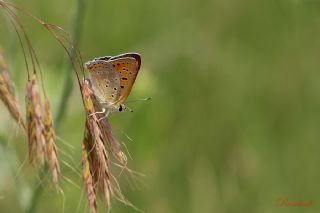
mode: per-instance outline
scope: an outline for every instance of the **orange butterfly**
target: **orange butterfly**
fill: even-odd
[[[123,104],[129,95],[138,73],[141,63],[141,58],[139,54],[135,53],[126,53],[114,57],[108,56],[97,58],[85,64],[90,74],[91,83],[94,93],[98,98],[101,103],[106,107],[108,113],[116,111],[123,111],[125,108]]]

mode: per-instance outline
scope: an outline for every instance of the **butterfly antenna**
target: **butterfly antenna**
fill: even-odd
[[[152,97],[146,97],[146,98],[134,100],[128,101],[125,103],[129,103],[143,101],[148,101],[152,99]]]
[[[133,110],[127,106],[124,106],[131,112],[133,112]]]

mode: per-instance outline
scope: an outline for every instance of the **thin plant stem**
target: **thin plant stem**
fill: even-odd
[[[58,127],[65,113],[66,108],[68,101],[70,97],[73,86],[73,73],[69,71],[72,69],[72,64],[69,64],[67,70],[65,79],[64,86],[60,102],[56,118],[55,119],[55,126]],[[81,30],[84,16],[85,8],[85,0],[78,0],[77,8],[76,13],[74,18],[73,31],[74,42],[78,45],[81,37]],[[38,186],[33,193],[28,208],[24,211],[27,213],[31,213],[35,212],[37,206],[40,201],[41,194],[43,193],[43,186]],[[77,48],[73,48],[69,51],[71,52],[72,60],[75,60]],[[48,166],[46,165],[43,172],[40,175],[41,180],[45,176],[48,170]],[[34,186],[39,185],[39,180],[37,179],[34,184]]]

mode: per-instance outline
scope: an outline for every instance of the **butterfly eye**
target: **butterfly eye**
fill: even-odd
[[[122,104],[121,106],[120,104],[119,111],[120,112],[124,111],[123,110]]]

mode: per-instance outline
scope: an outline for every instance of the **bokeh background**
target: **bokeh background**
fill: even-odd
[[[59,25],[78,38],[84,61],[103,55],[115,55],[125,52],[139,52],[142,57],[142,67],[128,101],[152,96],[152,100],[148,102],[137,102],[128,104],[135,111],[116,114],[111,117],[112,126],[117,136],[126,143],[133,158],[129,163],[130,167],[145,174],[133,188],[123,175],[120,179],[123,192],[130,201],[147,212],[158,213],[191,212],[255,212],[316,212],[320,210],[320,172],[318,167],[320,160],[320,37],[320,2],[316,0],[232,0],[228,1],[218,0],[164,0],[160,1],[140,0],[115,0],[75,1],[20,0],[14,2],[47,22]],[[64,197],[55,193],[49,181],[40,179],[35,170],[27,165],[27,141],[1,103],[0,108],[0,212],[25,212],[41,183],[43,188],[37,201],[35,212],[75,212],[88,212],[81,177],[66,166],[62,167],[63,174],[76,184],[62,180]],[[45,86],[52,105],[54,116],[58,109],[67,75],[71,73],[66,55],[49,33],[28,17],[19,14],[40,60],[44,76]],[[59,136],[64,142],[59,141],[59,146],[64,153],[60,156],[77,170],[81,170],[81,147],[84,123],[84,114],[80,93],[72,73],[74,85],[71,96],[66,106],[66,111],[56,128]],[[22,52],[15,32],[0,8],[0,44],[7,56],[19,99],[23,110],[26,75]],[[290,202],[306,202],[313,200],[314,204],[306,208],[278,206],[277,199],[286,199]],[[135,212],[131,208],[114,201],[113,212]],[[101,213],[107,211],[100,202]],[[81,27],[75,33],[74,29],[77,24]],[[134,141],[128,141],[126,134]]]

